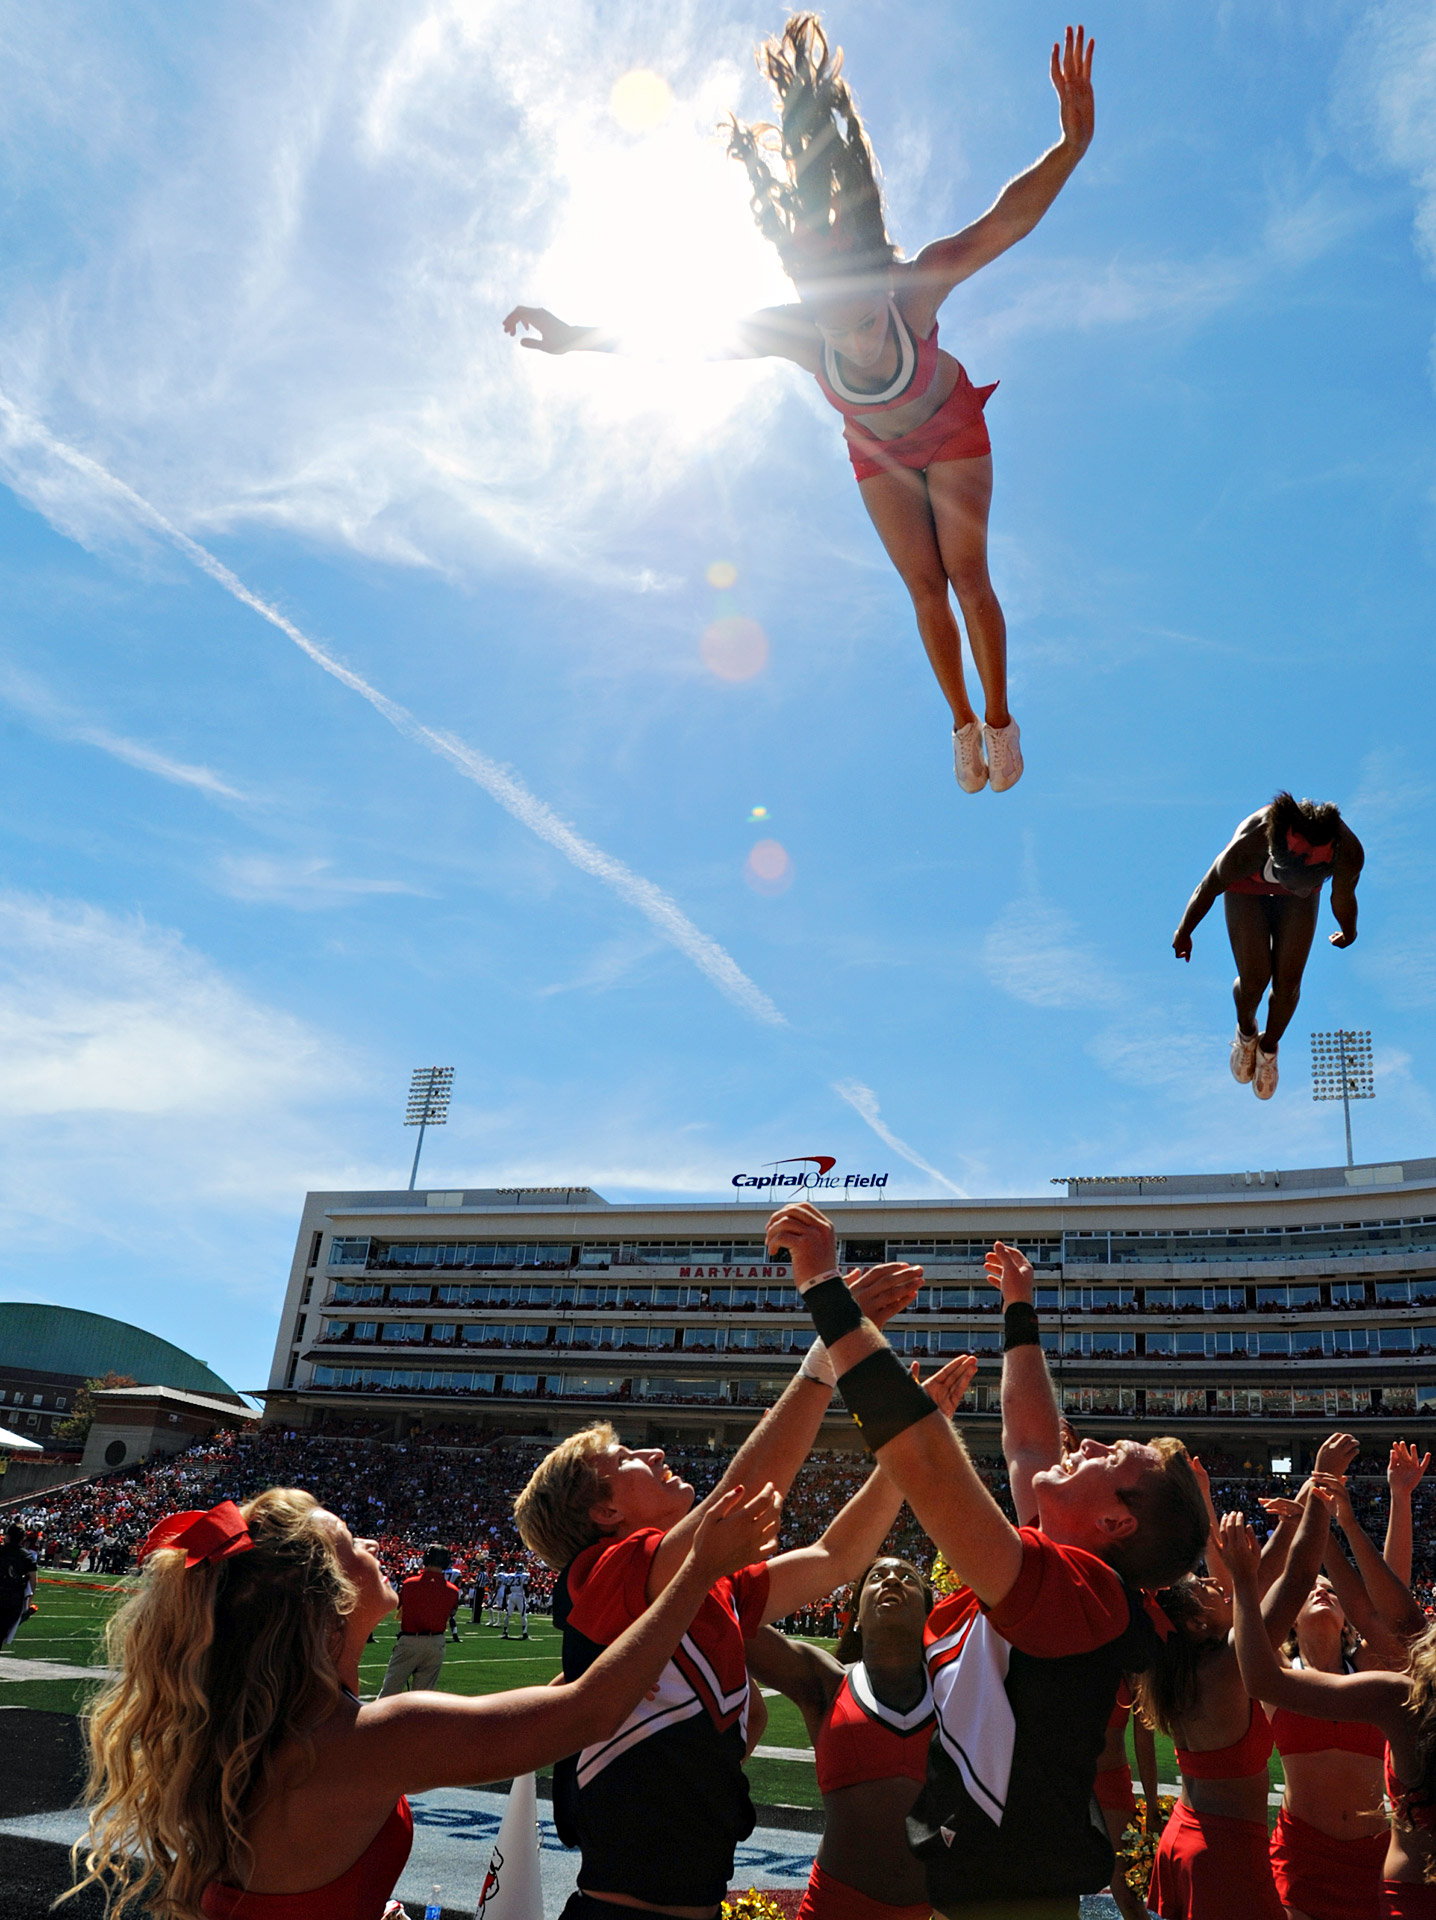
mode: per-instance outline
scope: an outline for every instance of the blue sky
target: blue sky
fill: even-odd
[[[1431,656],[1436,595],[1436,25],[1423,4],[1097,5],[1097,143],[1039,231],[949,300],[942,340],[995,395],[993,557],[1029,771],[1011,794],[963,797],[906,598],[867,524],[830,411],[795,368],[704,363],[684,347],[785,288],[711,131],[724,107],[763,111],[749,48],[780,19],[723,3],[130,8],[4,5],[0,317],[0,1130],[5,1294],[113,1311],[181,1341],[243,1387],[261,1382],[304,1190],[404,1184],[413,1136],[399,1125],[411,1066],[455,1065],[454,1118],[425,1151],[429,1184],[589,1181],[609,1197],[725,1195],[732,1173],[790,1153],[832,1152],[844,1170],[889,1169],[894,1194],[1044,1192],[1052,1174],[1298,1165],[1341,1158],[1340,1113],[1308,1099],[1307,1033],[1340,1022],[1373,1029],[1380,1091],[1356,1116],[1358,1158],[1428,1153],[1436,1079]],[[1065,17],[1021,0],[899,6],[882,1],[828,11],[884,167],[892,232],[908,251],[972,218],[1056,133],[1045,56]],[[1339,801],[1369,850],[1357,947],[1315,950],[1275,1101],[1262,1107],[1227,1075],[1231,963],[1218,913],[1184,969],[1168,950],[1186,896],[1237,820],[1280,786]],[[631,327],[642,350],[626,360],[520,354],[498,326],[516,300]],[[704,664],[704,632],[733,617],[762,627],[767,666],[733,681]],[[635,67],[664,76],[673,111],[646,134],[617,124],[610,89]],[[744,868],[759,839],[785,850],[784,891],[755,890]]]

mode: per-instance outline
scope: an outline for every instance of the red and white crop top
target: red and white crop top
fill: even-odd
[[[842,377],[836,352],[824,341],[820,368],[816,377],[828,402],[847,418],[893,409],[910,403],[926,395],[936,377],[939,362],[938,329],[936,321],[926,338],[915,338],[892,296],[888,296],[889,328],[898,347],[899,363],[894,377],[883,389],[870,393],[850,387]]]
[[[932,1691],[925,1671],[923,1697],[908,1712],[900,1712],[879,1700],[861,1662],[848,1669],[823,1720],[815,1742],[817,1785],[824,1795],[841,1788],[887,1778],[906,1777],[920,1783],[925,1780],[935,1712]]]
[[[1192,1752],[1177,1745],[1175,1752],[1179,1768],[1188,1778],[1213,1780],[1242,1779],[1265,1772],[1274,1746],[1272,1728],[1260,1704],[1253,1699],[1248,1729],[1241,1740],[1221,1749]]]

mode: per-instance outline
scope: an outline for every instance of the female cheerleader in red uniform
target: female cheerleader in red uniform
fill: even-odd
[[[737,1487],[700,1523],[680,1573],[659,1599],[574,1682],[561,1688],[536,1687],[475,1698],[427,1690],[360,1705],[358,1664],[370,1631],[397,1603],[373,1548],[302,1490],[272,1489],[245,1503],[172,1516],[152,1529],[141,1555],[143,1582],[110,1623],[109,1652],[117,1674],[90,1712],[90,1829],[85,1878],[105,1887],[117,1916],[137,1902],[157,1913],[243,1920],[381,1920],[411,1848],[413,1824],[405,1794],[524,1773],[612,1734],[656,1682],[716,1579],[772,1552],[779,1504],[771,1486],[747,1502]]]
[[[842,414],[849,453],[866,508],[912,599],[921,638],[952,715],[956,775],[964,792],[1013,787],[1023,772],[1019,730],[1007,707],[1006,625],[989,576],[987,542],[993,464],[983,408],[994,387],[974,388],[961,364],[938,346],[937,314],[951,291],[1033,230],[1081,159],[1093,137],[1092,46],[1080,26],[1052,50],[1050,69],[1060,106],[1061,138],[1038,162],[1007,185],[987,212],[958,234],[929,243],[912,261],[901,260],[888,237],[873,155],[842,71],[842,49],[830,49],[816,15],[800,12],[757,55],[778,97],[781,126],[747,128],[733,121],[730,150],[749,171],[755,214],[800,296],[796,304],[758,312],[741,325],[736,357],[782,356],[815,376],[826,399]],[[614,349],[613,336],[595,328],[569,326],[542,308],[516,307],[502,323],[511,335],[521,326],[538,332],[522,344],[550,353]],[[982,723],[969,700],[950,592],[956,593],[984,696]],[[780,163],[776,174],[764,154],[771,147]]]
[[[1252,1691],[1281,1708],[1323,1722],[1376,1726],[1385,1737],[1384,1776],[1391,1807],[1390,1833],[1382,1872],[1380,1912],[1383,1920],[1436,1920],[1436,1627],[1430,1628],[1411,1644],[1406,1672],[1337,1673],[1281,1666],[1260,1619],[1257,1546],[1243,1515],[1234,1512],[1223,1520],[1221,1542],[1235,1582],[1235,1639],[1243,1680]]]
[[[1175,1738],[1182,1793],[1162,1835],[1147,1900],[1165,1920],[1285,1920],[1270,1868],[1267,1825],[1268,1763],[1273,1747],[1271,1729],[1257,1697],[1243,1683],[1232,1634],[1233,1601],[1226,1587],[1215,1579],[1192,1576],[1158,1596],[1174,1627],[1155,1666],[1138,1680],[1138,1700],[1149,1719]],[[1296,1536],[1284,1519],[1268,1546],[1267,1566],[1279,1565],[1287,1540],[1291,1550],[1261,1605],[1262,1624],[1272,1646],[1281,1644],[1315,1578],[1328,1537],[1327,1494],[1310,1482]]]
[[[1101,1810],[1114,1848],[1120,1853],[1122,1836],[1138,1816],[1127,1752],[1126,1729],[1131,1719],[1135,1751],[1145,1799],[1145,1832],[1156,1833],[1158,1818],[1158,1784],[1154,1733],[1140,1715],[1131,1713],[1134,1703],[1130,1686],[1124,1682],[1109,1720],[1106,1744],[1098,1762],[1093,1794]],[[1109,1890],[1124,1920],[1147,1920],[1147,1907],[1130,1888],[1119,1866]]]
[[[910,1562],[894,1557],[877,1560],[860,1581],[854,1621],[833,1655],[765,1628],[749,1645],[749,1669],[755,1677],[787,1694],[799,1706],[813,1741],[818,1783],[826,1812],[824,1832],[798,1920],[928,1920],[924,1869],[908,1848],[904,1821],[924,1782],[934,1721],[933,1699],[924,1659],[924,1625],[932,1602],[927,1583]]]

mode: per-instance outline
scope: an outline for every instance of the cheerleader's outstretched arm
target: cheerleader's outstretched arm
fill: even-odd
[[[1067,27],[1064,45],[1053,45],[1050,76],[1060,102],[1061,138],[1039,161],[1008,184],[985,214],[955,235],[932,242],[919,253],[905,277],[904,313],[915,330],[924,334],[952,288],[968,278],[1030,233],[1051,205],[1091,143],[1096,118],[1091,77],[1094,42],[1086,39],[1083,27]]]

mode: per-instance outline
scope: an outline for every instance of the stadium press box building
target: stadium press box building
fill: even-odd
[[[899,1199],[874,1183],[814,1192],[835,1216],[845,1263],[921,1262],[926,1282],[913,1308],[887,1328],[897,1350],[932,1365],[965,1350],[980,1356],[978,1381],[960,1417],[976,1445],[996,1446],[1001,1315],[980,1263],[996,1236],[1022,1247],[1035,1266],[1045,1348],[1067,1414],[1091,1434],[1176,1432],[1262,1469],[1287,1457],[1299,1468],[1318,1439],[1339,1425],[1378,1449],[1423,1427],[1436,1409],[1436,1159],[1392,1165],[1068,1181],[1047,1197],[933,1201]],[[766,1256],[762,1232],[773,1194],[735,1184],[736,1200],[680,1205],[609,1204],[588,1188],[309,1194],[304,1209],[267,1392],[266,1422],[311,1428],[377,1420],[397,1436],[437,1426],[558,1436],[607,1417],[630,1444],[736,1443],[782,1389],[812,1335],[785,1266]],[[823,1443],[857,1445],[856,1431],[836,1403]]]

